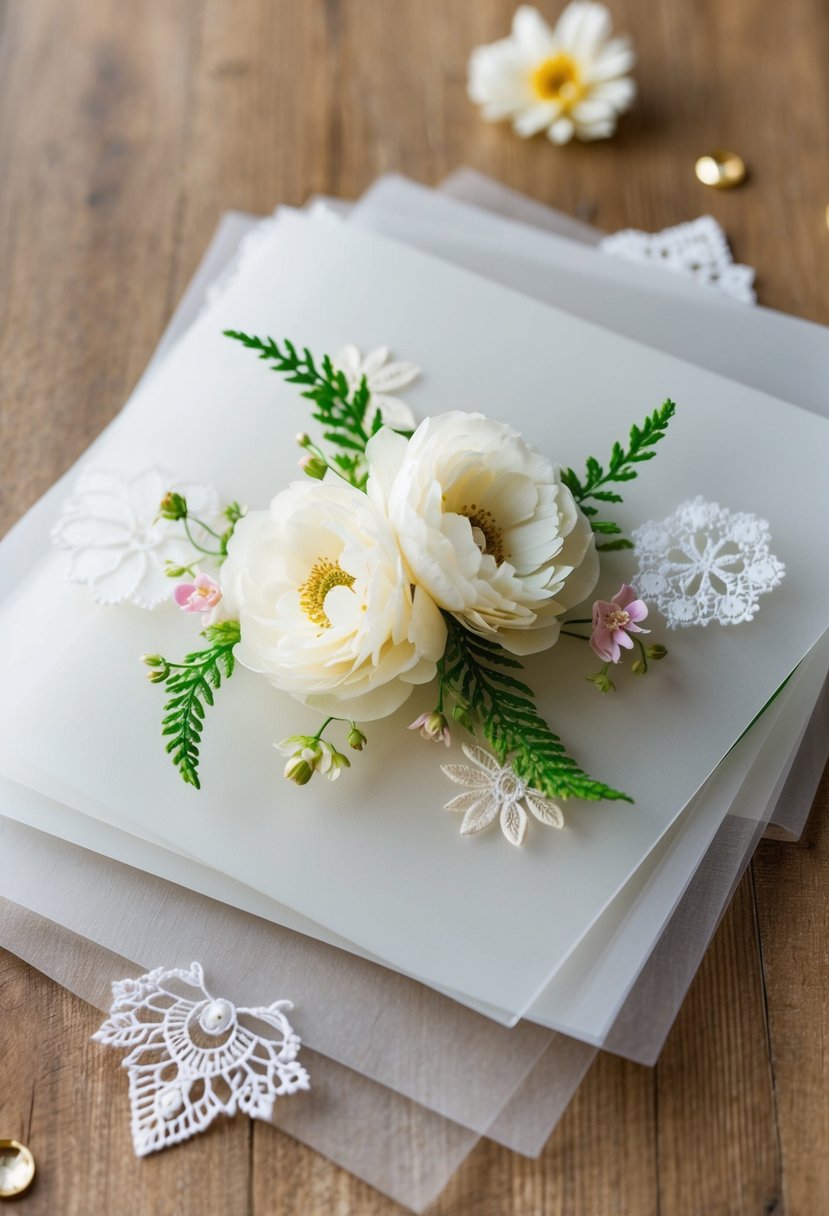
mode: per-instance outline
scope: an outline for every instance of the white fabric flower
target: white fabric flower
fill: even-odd
[[[511,36],[475,50],[470,60],[468,89],[471,99],[482,107],[484,117],[491,121],[510,120],[517,135],[527,138],[543,130],[555,144],[566,144],[574,135],[581,140],[608,138],[614,133],[618,116],[629,108],[635,96],[635,84],[628,75],[636,59],[628,37],[611,38],[612,26],[610,13],[604,5],[586,0],[574,0],[563,12],[553,30],[534,7],[522,6],[514,13]]]
[[[528,446],[514,429],[478,414],[454,412],[425,419],[409,441],[385,428],[368,442],[369,497],[388,514],[414,583],[424,588],[438,606],[452,613],[472,632],[491,637],[516,654],[529,654],[548,648],[557,640],[560,627],[557,617],[588,597],[598,577],[598,558],[590,525],[549,460]]]
[[[393,394],[414,382],[420,373],[420,368],[410,363],[396,361],[388,362],[390,352],[387,347],[380,347],[362,358],[358,349],[353,345],[346,345],[334,359],[335,367],[344,373],[351,389],[357,389],[365,376],[371,397],[366,421],[371,424],[376,413],[379,409],[385,425],[398,430],[413,430],[416,424],[411,408]]]
[[[237,525],[221,575],[225,612],[241,621],[241,641],[235,652],[240,662],[267,677],[272,684],[325,713],[369,720],[392,714],[410,695],[413,685],[431,681],[445,646],[446,628],[438,609],[421,588],[412,588],[388,522],[362,492],[336,480],[317,483],[294,483],[275,497],[267,511],[251,512]]]
[[[498,818],[502,832],[511,845],[521,846],[527,826],[527,809],[542,824],[561,829],[564,824],[564,817],[560,807],[535,788],[527,786],[509,765],[501,766],[493,755],[479,746],[463,745],[463,751],[476,767],[459,764],[442,764],[443,772],[455,783],[466,787],[468,792],[458,795],[445,804],[445,809],[465,813],[460,830],[462,835],[471,835],[482,831]]]
[[[149,610],[172,597],[172,584],[165,572],[165,564],[186,565],[198,555],[188,541],[181,522],[162,519],[158,513],[163,496],[172,489],[184,496],[192,513],[211,525],[217,517],[218,502],[215,490],[209,485],[188,481],[176,481],[162,469],[152,467],[130,477],[105,469],[84,470],[51,533],[54,544],[70,553],[66,576],[70,582],[88,585],[96,603],[112,605],[128,602]]]

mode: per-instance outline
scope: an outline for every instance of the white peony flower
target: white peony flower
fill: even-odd
[[[552,143],[565,144],[574,136],[583,141],[610,137],[614,132],[618,116],[629,108],[635,96],[635,84],[628,74],[636,61],[630,39],[623,37],[611,38],[611,16],[605,5],[587,0],[574,0],[563,12],[553,30],[534,7],[522,6],[514,13],[511,36],[475,50],[470,60],[468,89],[471,99],[482,106],[484,117],[490,121],[511,120],[516,133],[525,138],[545,130]]]
[[[422,587],[438,606],[452,613],[471,631],[494,638],[514,654],[529,654],[548,648],[558,639],[558,616],[589,596],[598,576],[598,559],[591,527],[551,462],[528,446],[514,429],[478,414],[454,412],[425,419],[409,441],[384,427],[368,444],[369,496],[386,513],[394,529],[414,583]]]
[[[381,347],[362,358],[358,349],[353,345],[347,345],[334,359],[334,366],[344,373],[351,389],[357,389],[365,376],[371,396],[367,418],[370,425],[376,412],[380,410],[385,425],[398,430],[413,430],[416,424],[413,413],[405,403],[393,394],[413,383],[420,373],[420,368],[412,364],[398,361],[389,362],[389,348]]]
[[[162,469],[150,468],[130,477],[105,469],[85,469],[76,484],[73,497],[64,504],[61,517],[52,530],[53,543],[70,552],[66,576],[70,582],[88,585],[96,602],[111,605],[129,602],[149,610],[172,597],[172,585],[164,570],[167,562],[186,566],[197,555],[180,522],[161,519],[158,512],[163,496],[172,489],[185,497],[192,513],[209,524],[215,522],[218,509],[217,495],[211,486],[189,481],[175,481]]]
[[[387,520],[362,492],[338,481],[294,483],[274,498],[268,511],[251,512],[237,525],[221,575],[225,612],[241,621],[241,641],[235,652],[240,662],[308,705],[334,715],[369,720],[392,714],[409,696],[413,685],[431,681],[445,646],[446,628],[439,611],[423,589],[412,587]]]

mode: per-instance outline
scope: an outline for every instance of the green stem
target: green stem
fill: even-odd
[[[184,527],[188,539],[195,549],[208,556],[215,557],[222,557],[227,554],[221,550],[213,551],[206,548],[196,541],[191,532],[188,517],[184,515],[183,520]],[[221,538],[212,533],[216,538],[221,544]],[[194,519],[194,522],[204,527],[199,521]],[[211,529],[205,529],[210,533]]]
[[[445,659],[443,656],[437,664],[438,686],[438,702],[436,708],[437,712],[443,713],[444,707],[445,685],[446,685],[445,676]]]
[[[223,539],[221,535],[215,532],[214,530],[201,520],[194,516],[187,516],[196,524],[217,540],[221,544],[223,543]]]
[[[641,653],[644,672],[646,674],[648,670],[648,662],[646,650],[644,645],[638,637],[634,637],[633,640],[639,648]]]
[[[320,740],[325,730],[331,722],[339,719],[333,716],[329,716],[323,723],[317,732],[312,738],[317,741]]]

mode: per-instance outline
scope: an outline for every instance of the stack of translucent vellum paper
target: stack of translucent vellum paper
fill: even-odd
[[[356,205],[321,199],[267,217],[227,214],[144,376],[113,424],[0,544],[0,609],[11,662],[0,697],[0,843],[0,943],[91,1003],[108,1008],[112,980],[200,959],[211,990],[249,1006],[289,997],[312,1089],[275,1105],[275,1124],[416,1212],[428,1206],[481,1136],[531,1157],[540,1152],[600,1048],[652,1065],[723,912],[764,830],[799,837],[829,752],[829,573],[817,540],[828,512],[829,330],[733,301],[685,277],[601,251],[598,232],[467,170],[432,191],[397,177],[380,179]],[[418,418],[450,409],[477,410],[511,424],[554,461],[577,467],[670,395],[680,406],[669,438],[625,502],[625,526],[666,517],[679,501],[700,496],[767,519],[786,577],[751,623],[665,632],[670,660],[608,701],[584,680],[575,646],[553,651],[568,679],[552,679],[549,661],[531,669],[546,711],[592,766],[635,795],[633,805],[567,805],[564,832],[539,831],[518,851],[495,833],[462,839],[439,760],[461,759],[400,730],[430,703],[419,689],[399,714],[373,726],[369,747],[341,782],[283,783],[273,742],[312,722],[305,709],[243,670],[226,688],[206,729],[215,731],[199,792],[181,783],[160,746],[159,698],[141,676],[140,653],[191,649],[187,621],[175,611],[103,608],[64,578],[64,556],[50,545],[50,531],[84,467],[134,474],[154,464],[258,508],[297,475],[294,435],[307,427],[307,402],[222,336],[226,329],[285,337],[319,352],[386,347],[423,370],[405,396]],[[631,579],[630,553],[608,554],[607,591]]]

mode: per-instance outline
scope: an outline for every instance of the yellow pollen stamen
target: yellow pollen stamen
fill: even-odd
[[[560,52],[544,60],[531,74],[531,85],[537,97],[544,101],[558,101],[566,111],[584,97],[585,91],[578,64],[571,56],[564,52]]]
[[[630,621],[630,614],[625,610],[617,607],[613,612],[609,613],[605,619],[605,627],[612,631],[620,628],[624,628]]]
[[[508,557],[504,547],[502,531],[494,517],[490,511],[474,503],[469,506],[465,505],[461,507],[458,513],[466,517],[472,526],[473,532],[477,529],[483,542],[480,546],[482,552],[493,557],[498,565],[502,564]],[[480,543],[476,537],[476,543]]]
[[[326,597],[335,586],[353,587],[354,577],[343,570],[338,563],[326,558],[319,558],[313,566],[306,581],[299,587],[300,605],[306,616],[314,623],[323,628],[329,628],[331,624],[324,607]]]

